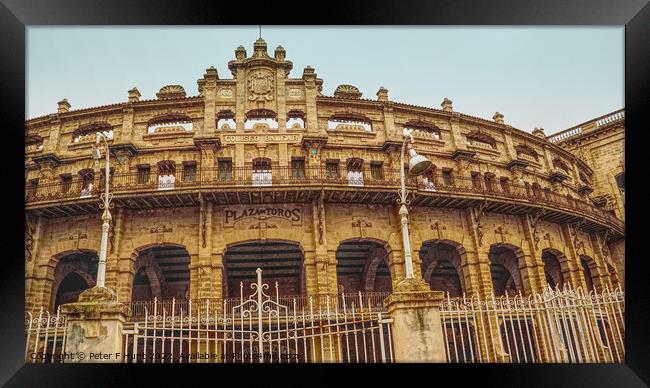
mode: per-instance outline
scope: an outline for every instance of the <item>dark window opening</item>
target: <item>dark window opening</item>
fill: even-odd
[[[229,159],[219,159],[218,162],[218,175],[220,180],[228,180],[232,179],[232,174],[233,170],[232,161]]]
[[[384,179],[383,166],[381,162],[372,162],[370,166],[371,174],[371,176],[373,180],[382,180]]]
[[[453,181],[454,183],[453,176],[453,171],[450,169],[443,169],[442,172],[442,176],[444,185],[447,186],[453,186]]]
[[[197,167],[195,162],[186,162],[188,163],[184,163],[182,178],[184,182],[192,182],[196,181],[196,177]]]
[[[292,159],[291,163],[291,167],[292,177],[295,178],[304,178],[305,176],[305,160],[302,158],[295,158],[297,159]]]
[[[337,161],[327,161],[326,164],[326,177],[331,179],[335,179],[339,178],[339,162]]]
[[[147,166],[138,166],[137,169],[137,183],[140,184],[145,184],[149,183],[150,172],[150,168],[147,164]]]
[[[64,193],[68,193],[70,191],[72,183],[72,176],[68,174],[64,174],[66,175],[61,175],[62,188],[62,192]]]

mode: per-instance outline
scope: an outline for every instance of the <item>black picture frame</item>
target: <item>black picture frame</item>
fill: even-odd
[[[351,381],[342,371],[359,378],[364,385],[388,383],[404,385],[445,384],[460,386],[473,380],[482,385],[533,387],[540,386],[602,386],[633,387],[650,385],[650,310],[644,236],[648,211],[643,202],[646,198],[643,146],[647,144],[650,79],[650,7],[647,0],[604,1],[568,0],[413,1],[315,2],[270,2],[262,3],[228,2],[114,0],[110,2],[74,0],[38,1],[4,0],[0,6],[0,20],[2,100],[4,177],[3,204],[4,214],[2,270],[0,274],[0,294],[2,298],[0,337],[0,380],[10,386],[97,386],[172,384],[172,377],[186,384],[217,383],[250,386],[255,381],[261,384],[310,385],[322,383],[335,386]],[[94,365],[88,364],[49,366],[23,365],[24,349],[24,268],[21,264],[24,251],[19,226],[24,224],[24,177],[23,170],[14,167],[21,158],[25,115],[25,47],[26,25],[150,25],[293,24],[327,24],[514,25],[625,25],[625,60],[626,164],[628,176],[626,230],[627,251],[626,270],[626,364],[551,365],[457,364],[386,365],[380,366],[359,365],[309,366],[299,370],[265,366],[246,370],[232,366],[213,368],[194,366],[170,366]],[[203,382],[192,382],[199,374],[205,374]]]

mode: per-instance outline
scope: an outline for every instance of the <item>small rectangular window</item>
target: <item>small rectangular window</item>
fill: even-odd
[[[453,186],[454,181],[453,178],[453,173],[451,169],[443,169],[442,172],[443,184],[446,186]]]
[[[302,158],[296,158],[291,161],[291,168],[292,178],[304,178],[305,176],[305,160]]]
[[[476,172],[472,172],[471,175],[472,185],[473,189],[478,190],[480,190],[482,187],[481,182],[480,173]]]
[[[66,175],[61,175],[61,183],[62,193],[67,193],[70,191],[72,183],[72,176],[68,174],[64,174]]]
[[[381,162],[372,162],[370,166],[371,172],[371,178],[374,180],[382,180],[384,179],[383,166]]]
[[[218,162],[218,167],[219,179],[222,180],[228,180],[232,179],[232,174],[233,170],[232,161],[229,159],[220,159]]]
[[[28,196],[30,196],[31,197],[36,195],[38,188],[39,179],[33,179],[29,181],[28,188]]]
[[[339,162],[337,161],[327,161],[326,164],[326,177],[331,179],[335,179],[339,178]]]
[[[509,179],[506,177],[502,177],[500,180],[501,189],[503,193],[509,194],[510,192],[510,186]]]
[[[182,178],[184,182],[192,182],[196,181],[196,176],[197,168],[195,162],[190,162],[192,163],[184,163],[183,166],[183,171]]]
[[[149,183],[150,170],[150,166],[138,166],[137,169],[137,183],[140,184],[145,184]]]

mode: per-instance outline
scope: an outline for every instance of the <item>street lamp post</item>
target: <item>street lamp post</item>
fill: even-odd
[[[408,211],[407,206],[410,201],[406,199],[407,195],[405,180],[404,161],[406,148],[408,148],[410,158],[409,163],[409,176],[417,176],[426,173],[430,168],[432,164],[430,160],[416,152],[412,145],[413,139],[411,135],[413,130],[404,129],[403,136],[404,138],[401,150],[400,159],[400,173],[401,181],[400,196],[397,203],[401,204],[399,211],[401,222],[404,254],[405,264],[406,278],[410,279],[414,278],[413,264],[411,250],[410,239],[408,225]]]
[[[105,147],[105,172],[104,176],[105,180],[104,189],[104,193],[100,193],[101,202],[99,206],[103,210],[102,219],[103,223],[102,228],[101,242],[99,259],[96,286],[101,288],[105,287],[105,281],[106,263],[108,236],[110,224],[112,218],[109,209],[113,207],[112,201],[112,195],[109,191],[110,163],[110,153],[106,136],[100,132],[97,135],[95,146],[92,151],[92,155],[95,162],[95,171],[99,173],[99,162],[101,158],[100,146],[102,141]]]

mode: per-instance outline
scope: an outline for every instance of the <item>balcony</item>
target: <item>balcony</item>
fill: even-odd
[[[153,171],[146,175],[132,173],[112,174],[111,179],[111,191],[117,206],[133,209],[146,209],[166,207],[198,206],[200,195],[218,205],[296,202],[311,202],[324,193],[326,202],[355,203],[394,204],[400,182],[399,170],[384,169],[382,174],[373,174],[368,170],[350,175],[344,171],[334,173],[323,167],[308,167],[296,169],[289,167],[275,167],[270,170],[261,171],[246,167],[224,171],[216,168],[192,169],[178,168],[171,178],[168,172]],[[464,208],[487,202],[487,211],[511,214],[532,214],[541,208],[548,210],[542,218],[551,222],[578,222],[585,219],[585,230],[603,231],[610,228],[620,235],[624,233],[624,223],[610,213],[584,200],[571,198],[551,191],[542,195],[528,190],[522,185],[477,182],[468,177],[444,177],[436,175],[427,177],[407,178],[408,189],[416,194],[411,205],[424,206]],[[46,217],[55,217],[98,212],[98,195],[103,189],[103,181],[97,178],[91,184],[76,177],[70,181],[26,186],[26,208]]]

